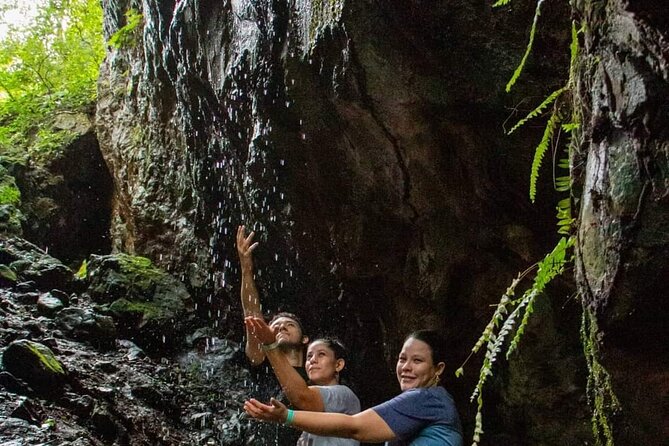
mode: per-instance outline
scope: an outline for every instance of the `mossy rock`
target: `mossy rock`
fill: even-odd
[[[123,298],[115,301],[109,305],[109,312],[119,318],[127,317],[132,318],[137,318],[139,329],[149,324],[154,323],[169,323],[176,313],[181,313],[185,308],[184,304],[177,299],[167,300],[161,300],[157,302],[131,301]]]
[[[116,254],[103,256],[91,256],[90,262],[87,262],[86,275],[89,285],[89,293],[95,301],[105,303],[120,297],[128,298],[131,300],[150,301],[153,297],[159,284],[174,283],[175,279],[164,271],[158,268],[148,259],[144,257],[125,254]]]
[[[49,347],[39,343],[27,340],[19,340],[13,342],[7,347],[2,356],[2,362],[3,368],[14,376],[24,381],[34,390],[45,396],[53,396],[61,393],[67,377],[66,371]]]
[[[0,284],[13,284],[17,282],[17,276],[15,272],[8,266],[4,264],[0,264]]]
[[[183,284],[171,275],[157,267],[147,258],[122,254],[102,256],[92,256],[87,263],[85,280],[88,280],[88,293],[94,301],[104,304],[108,303],[107,311],[113,317],[120,335],[131,339],[148,352],[170,349],[185,338],[181,335],[191,314],[191,297]]]

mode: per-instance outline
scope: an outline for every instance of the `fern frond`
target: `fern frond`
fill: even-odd
[[[571,202],[570,198],[566,198],[559,201],[557,205],[557,218],[560,220],[566,218],[571,218]]]
[[[561,126],[561,127],[565,132],[569,133],[580,128],[580,125],[577,123],[571,122],[573,123],[566,123]]]
[[[522,71],[533,46],[535,36],[537,27],[538,20],[540,13],[541,6],[544,0],[538,0],[536,8],[532,26],[530,30],[530,34],[528,43],[524,54],[520,62],[506,86],[506,92],[508,93],[519,77]]]
[[[516,123],[507,133],[508,136],[528,121],[538,116],[552,103],[565,91],[567,90],[567,87],[562,87],[552,93],[538,106],[533,110],[525,117]]]
[[[560,192],[565,192],[570,190],[571,188],[571,177],[569,176],[563,176],[555,178],[555,189]]]
[[[507,350],[506,359],[508,360],[513,352],[516,350],[521,337],[524,333],[530,317],[533,312],[535,300],[540,293],[537,289],[532,288],[524,294],[524,299],[522,303],[518,308],[524,307],[525,309],[522,321],[518,327],[514,336]]]
[[[542,294],[545,288],[552,280],[563,272],[565,264],[569,261],[568,256],[568,252],[575,242],[573,237],[566,238],[562,237],[551,253],[547,254],[541,262],[539,262],[537,273],[532,286],[523,294],[523,300],[517,308],[525,307],[523,318],[507,350],[506,357],[508,361],[511,354],[516,350],[519,342],[525,330],[534,309],[534,303],[537,297]]]
[[[531,170],[530,183],[530,189],[529,193],[531,201],[535,203],[536,195],[536,187],[539,174],[539,169],[541,166],[544,154],[547,150],[553,134],[556,127],[559,122],[559,117],[557,113],[553,113],[549,119],[542,138],[539,144],[536,148]]]
[[[579,48],[578,35],[583,31],[583,27],[577,30],[575,21],[572,21],[571,33],[570,54],[570,59],[569,76],[568,85],[571,89],[575,80],[575,74],[576,66],[578,59]]]
[[[494,7],[498,7],[506,5],[510,3],[512,1],[510,0],[499,0],[492,5]]]

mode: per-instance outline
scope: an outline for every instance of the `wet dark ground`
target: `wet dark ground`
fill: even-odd
[[[188,352],[172,357],[151,357],[131,341],[116,338],[104,348],[94,347],[94,339],[74,339],[68,335],[58,314],[51,316],[42,315],[31,299],[26,299],[27,292],[5,288],[0,290],[0,351],[16,340],[27,339],[48,346],[66,371],[66,379],[58,388],[46,390],[2,371],[0,382],[0,445],[177,445],[188,444],[227,445],[248,444],[245,439],[253,429],[244,418],[241,406],[250,386],[250,377],[240,358],[238,344],[210,337],[197,338]],[[70,307],[94,311],[95,306],[83,295],[72,295]]]

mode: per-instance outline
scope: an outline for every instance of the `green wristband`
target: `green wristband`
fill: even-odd
[[[292,424],[294,416],[294,410],[290,409],[288,409],[288,412],[287,417],[284,423],[284,424],[288,426]]]

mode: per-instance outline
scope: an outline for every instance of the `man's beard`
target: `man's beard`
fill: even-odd
[[[292,342],[285,340],[283,340],[279,342],[278,348],[285,352],[292,350],[300,350],[303,348],[303,344],[299,342]]]

